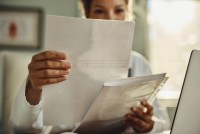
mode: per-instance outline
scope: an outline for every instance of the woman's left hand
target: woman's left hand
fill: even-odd
[[[149,104],[148,103],[146,100],[142,100],[144,101],[141,101],[141,105],[143,106],[139,107],[135,107],[131,108],[131,113],[126,115],[125,123],[129,126],[132,126],[135,131],[135,132],[140,133],[144,133],[149,132],[153,129],[154,123],[153,119],[152,121],[153,111],[153,107]]]

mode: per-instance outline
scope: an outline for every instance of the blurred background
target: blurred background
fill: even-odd
[[[185,73],[190,54],[192,49],[200,49],[200,0],[133,0],[129,3],[130,10],[129,15],[134,19],[136,23],[133,47],[132,49],[144,55],[148,59],[153,72],[154,73],[161,73],[166,72],[169,79],[162,90],[159,92],[158,96],[159,100],[163,106],[168,107],[168,111],[172,121],[179,94],[182,86]],[[76,17],[82,17],[79,0],[0,0],[0,133],[12,134],[12,130],[10,128],[8,120],[13,99],[21,85],[26,78],[27,74],[27,66],[30,61],[31,56],[36,53],[43,50],[45,33],[45,15],[56,15]],[[18,39],[16,38],[17,30],[18,28],[20,30]]]

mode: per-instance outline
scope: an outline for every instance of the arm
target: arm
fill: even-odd
[[[66,55],[62,53],[53,51],[46,51],[41,53],[40,53],[32,57],[32,60],[28,67],[29,71],[28,79],[26,83],[24,83],[20,91],[17,96],[16,96],[11,115],[11,121],[12,125],[15,130],[16,134],[17,132],[24,133],[36,133],[41,132],[44,127],[43,126],[43,114],[41,105],[42,105],[41,97],[42,91],[42,86],[49,84],[57,83],[65,80],[66,76],[69,72],[69,70],[71,67],[70,63],[66,61]]]
[[[26,100],[25,93],[25,87],[26,83],[25,81],[20,90],[15,98],[12,109],[11,114],[10,121],[11,119],[11,124],[16,134],[17,133],[21,133],[25,132],[29,133],[30,132],[34,133],[38,133],[42,131],[43,127],[43,113],[41,108],[42,102],[41,102],[37,105],[34,106],[29,104]]]

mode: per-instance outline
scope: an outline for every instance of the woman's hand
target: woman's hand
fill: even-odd
[[[138,133],[144,133],[148,132],[152,130],[154,125],[154,121],[152,120],[153,112],[153,108],[152,106],[148,104],[146,100],[145,100],[141,101],[141,103],[142,107],[135,107],[131,108],[131,111],[132,113],[126,115],[126,117],[125,121],[126,125],[131,126],[132,126],[134,130]]]
[[[70,68],[71,70],[71,65],[68,60],[66,55],[64,53],[53,51],[46,51],[41,53],[40,53],[33,56],[32,59],[31,63],[28,65],[29,73],[29,80],[26,87],[26,95],[27,101],[31,104],[35,105],[39,103],[42,90],[42,87],[45,85],[57,83],[62,81],[66,80],[66,75],[69,74]]]

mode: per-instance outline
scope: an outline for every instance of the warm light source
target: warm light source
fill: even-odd
[[[148,0],[148,19],[149,43],[149,58],[153,73],[161,73],[166,72],[169,77],[168,81],[165,85],[165,89],[160,92],[158,96],[160,98],[168,99],[177,98],[180,92],[184,78],[190,54],[193,49],[200,49],[200,0]]]
[[[157,24],[161,27],[167,32],[171,34],[179,34],[181,31],[185,26],[187,24],[192,20],[195,18],[195,12],[194,10],[195,4],[189,0],[177,0],[173,1],[165,0],[153,0],[153,2],[150,2],[151,9],[154,14],[150,14],[148,19],[150,23],[153,22],[151,23],[157,22]]]

